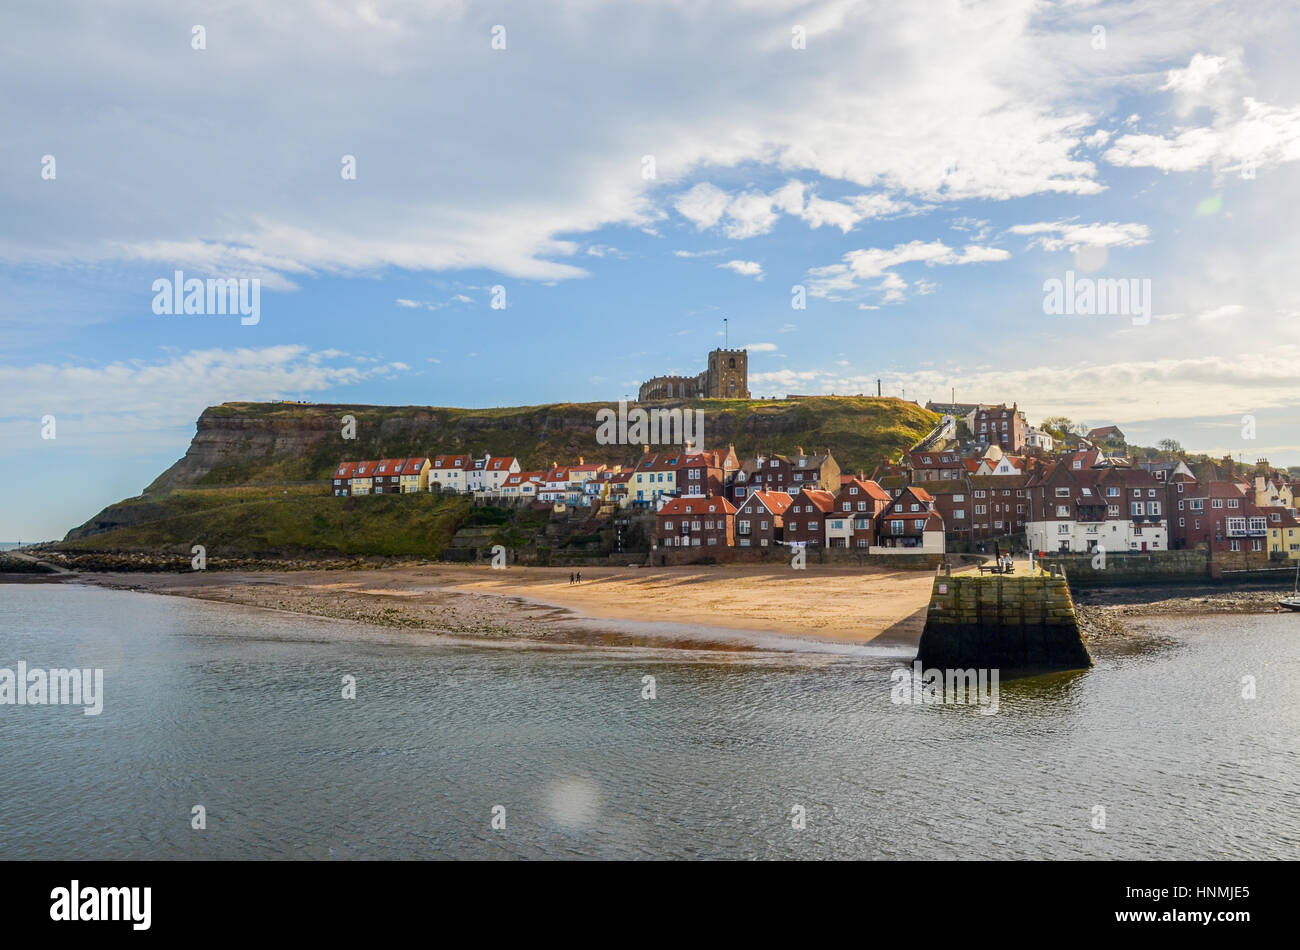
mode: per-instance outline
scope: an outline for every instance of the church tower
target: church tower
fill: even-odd
[[[717,349],[709,353],[707,369],[705,375],[704,395],[709,398],[749,399],[747,360],[747,351],[743,349]]]

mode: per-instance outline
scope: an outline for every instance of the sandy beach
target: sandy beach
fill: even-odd
[[[570,583],[570,569],[512,567],[505,570],[437,564],[358,571],[236,572],[80,574],[75,580],[118,589],[135,590],[465,636],[634,645],[717,646],[722,639],[743,643],[743,637],[725,637],[725,633],[788,637],[795,649],[799,640],[857,644],[915,645],[919,641],[933,578],[928,572],[825,568],[800,571],[756,565],[665,568],[584,568],[581,583]]]

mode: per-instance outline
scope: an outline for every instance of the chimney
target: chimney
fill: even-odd
[[[804,455],[804,451],[802,446],[796,446],[796,453],[799,457]]]
[[[647,443],[643,445],[643,456],[648,456],[649,452],[649,444]]]
[[[584,464],[584,460],[583,456],[580,455],[578,458],[578,463],[580,466]]]

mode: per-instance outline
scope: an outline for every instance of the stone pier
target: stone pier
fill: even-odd
[[[1072,597],[1064,573],[1054,575],[1012,576],[940,576],[935,579],[917,657],[926,667],[949,668],[993,668],[1022,671],[1090,668],[1093,664],[1080,633]]]

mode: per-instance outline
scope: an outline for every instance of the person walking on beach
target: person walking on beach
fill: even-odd
[[[571,587],[574,584],[575,576],[573,572],[571,572],[570,575],[570,583]]]
[[[578,584],[582,583],[581,582],[581,574],[579,570],[576,575],[576,579]]]

